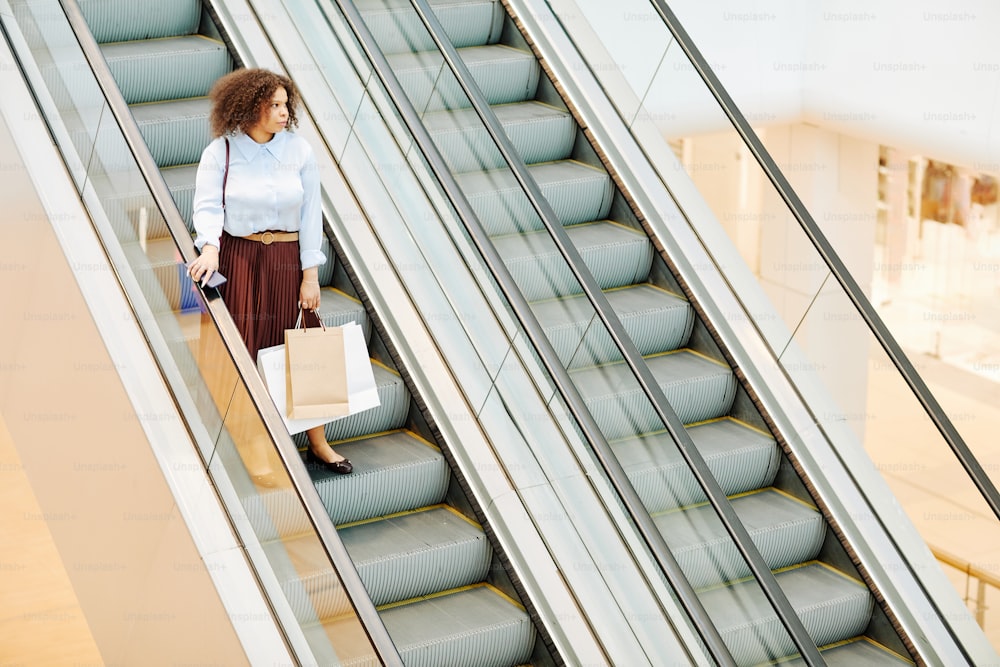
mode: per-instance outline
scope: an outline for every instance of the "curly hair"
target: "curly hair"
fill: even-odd
[[[210,115],[210,123],[213,138],[239,130],[246,133],[259,121],[262,112],[266,107],[277,89],[283,87],[288,95],[288,115],[287,130],[297,126],[296,110],[300,97],[298,91],[290,78],[264,69],[251,68],[236,70],[218,79],[208,94],[213,103]]]

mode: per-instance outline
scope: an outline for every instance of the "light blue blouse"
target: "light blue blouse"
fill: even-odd
[[[217,246],[223,230],[234,236],[245,236],[266,230],[299,232],[300,261],[303,269],[323,264],[326,258],[321,249],[322,227],[319,173],[312,149],[307,140],[284,130],[278,133],[267,144],[259,144],[242,131],[230,137],[230,163],[226,191],[226,210],[224,216],[222,206],[222,188],[226,157],[224,137],[215,138],[204,150],[198,167],[194,200],[193,221],[197,234],[195,245],[199,250],[206,244]]]

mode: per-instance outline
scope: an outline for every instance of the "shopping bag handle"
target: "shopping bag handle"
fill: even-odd
[[[298,315],[295,324],[293,328],[297,329],[299,328],[308,329],[308,328],[303,319],[303,309],[300,304],[298,311]],[[326,331],[325,324],[319,314],[318,309],[310,309],[316,316],[323,330]]]

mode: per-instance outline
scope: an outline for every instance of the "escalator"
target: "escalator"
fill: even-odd
[[[656,248],[588,138],[501,3],[488,0],[430,0],[429,5],[552,209],[602,290],[774,575],[798,616],[826,660],[836,664],[897,665],[913,664],[905,639],[895,631],[887,607],[879,604],[767,426],[767,416],[761,414],[666,261]],[[774,610],[758,590],[750,570],[729,539],[661,421],[632,380],[631,372],[605,328],[595,324],[592,308],[468,98],[410,0],[360,0],[354,3],[408,98],[532,310],[657,527],[739,665],[789,661],[797,654]]]
[[[400,656],[409,665],[478,664],[487,665],[553,664],[540,633],[478,518],[474,503],[466,496],[405,383],[349,275],[351,269],[336,259],[335,244],[325,241],[328,263],[319,271],[322,290],[321,318],[329,327],[358,321],[368,338],[381,406],[327,425],[326,438],[354,463],[354,473],[343,477],[310,466],[312,480]],[[202,149],[209,143],[209,89],[217,78],[239,65],[201,0],[107,2],[84,0],[78,5],[190,232],[195,173]],[[307,634],[327,635],[342,664],[368,664],[365,641],[352,645],[350,626],[355,620],[344,588],[294,508],[295,498],[291,488],[258,488],[243,501],[251,520],[263,524],[275,519],[262,546],[265,552],[286,552],[292,563],[287,574],[277,573],[290,607]],[[114,183],[118,215],[110,221],[124,236],[136,239],[154,269],[146,279],[158,281],[172,310],[198,309],[167,225],[146,191],[137,184]],[[109,163],[132,158],[98,145],[94,159]],[[26,31],[44,29],[23,6],[14,8]]]

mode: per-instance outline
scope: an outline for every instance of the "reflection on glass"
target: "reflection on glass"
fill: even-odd
[[[948,543],[962,550],[970,567],[999,562],[1000,548],[995,519],[904,380],[804,232],[679,46],[672,43],[647,88],[617,74],[647,64],[616,50],[614,37],[629,29],[626,15],[652,6],[648,0],[623,0],[619,15],[599,7],[595,0],[576,0],[592,27],[600,26],[605,45],[615,56],[615,67],[607,68],[587,50],[581,50],[629,126],[635,98],[643,100],[639,117],[654,122],[656,130],[635,135],[651,153],[665,155],[671,149],[688,179],[673,179],[673,159],[662,159],[658,167],[664,181],[678,188],[681,181],[691,182],[715,219],[692,217],[692,227],[708,229],[719,224],[758,282],[751,286],[729,274],[731,287],[774,354],[774,362],[794,381],[820,424],[831,429],[845,423],[862,442],[932,548]],[[997,393],[988,379],[989,345],[970,375],[940,362],[949,353],[970,371],[981,332],[968,324],[975,317],[969,300],[944,297],[964,275],[993,282],[997,269],[970,253],[958,258],[952,252],[980,233],[991,216],[981,203],[996,202],[988,181],[970,182],[970,175],[939,165],[904,161],[896,151],[828,129],[791,121],[780,122],[774,107],[740,108],[863,292],[872,299],[944,409],[989,475],[995,476],[993,405],[982,397]],[[729,249],[705,243],[724,276],[732,265]],[[780,77],[794,74],[795,66],[775,62],[765,85],[781,86]],[[756,306],[758,287],[771,301],[766,310]],[[710,65],[724,81],[732,74],[710,58]],[[956,488],[955,503],[933,490]],[[617,78],[626,79],[630,94],[618,94]],[[965,595],[969,579],[955,583]],[[982,612],[982,598],[969,602]],[[900,287],[909,282],[909,299]]]
[[[497,5],[482,4],[477,21],[456,18],[457,10],[441,4],[434,9],[564,229],[645,359],[669,401],[706,457],[768,560],[788,589],[801,592],[794,603],[803,608],[835,592],[854,606],[849,621],[832,633],[819,618],[807,621],[817,641],[833,642],[862,633],[871,616],[873,599],[865,587],[814,562],[828,530],[814,505],[773,485],[780,460],[779,449],[759,416],[747,417],[746,401],[721,353],[699,329],[694,310],[558,95],[521,39]],[[532,310],[653,519],[742,665],[794,655],[795,648],[706,498],[570,268],[421,24],[410,11],[372,9],[362,12],[409,99],[516,284]]]
[[[105,220],[116,238],[104,238],[105,245],[120,248],[127,265],[115,267],[128,284],[133,277],[155,320],[140,323],[148,329],[160,366],[177,371],[165,377],[181,377],[184,384],[170,387],[177,396],[189,396],[197,412],[183,415],[197,435],[204,427],[206,434],[196,442],[206,463],[217,456],[242,506],[227,508],[238,525],[248,524],[260,543],[282,591],[267,591],[271,596],[283,592],[315,660],[325,665],[343,661],[377,662],[375,652],[285,470],[256,406],[251,400],[205,302],[187,277],[178,249],[67,22],[58,2],[14,2],[14,13],[41,71],[43,85],[55,102],[60,117],[49,121],[66,127],[72,145],[60,145],[68,164],[85,164],[86,173],[74,174],[75,183],[88,202],[99,201],[99,210],[90,211],[96,220]]]

